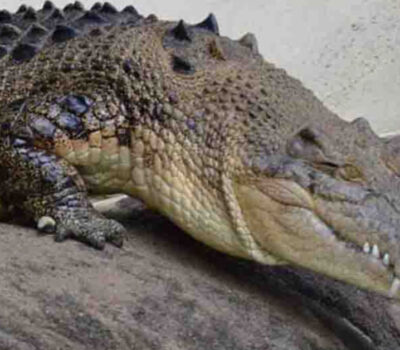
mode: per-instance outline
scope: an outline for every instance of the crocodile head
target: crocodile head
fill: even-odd
[[[257,44],[254,37],[248,34],[238,41],[219,36],[215,19],[211,16],[198,26],[188,26],[184,22],[170,23],[160,29],[163,40],[162,49],[156,54],[165,70],[165,85],[168,77],[172,77],[171,88],[178,92],[174,107],[179,108],[179,103],[186,103],[187,118],[202,126],[205,135],[200,148],[213,155],[223,154],[221,171],[225,197],[225,201],[230,210],[231,226],[235,227],[241,251],[232,253],[267,263],[283,263],[300,266],[367,289],[400,298],[400,150],[396,149],[395,142],[385,142],[376,135],[365,120],[359,119],[349,123],[328,110],[316,97],[297,80],[263,60],[257,51]],[[142,42],[154,44],[157,40],[147,40]],[[211,164],[208,159],[204,158],[204,164]]]
[[[301,128],[285,140],[284,147],[278,152],[268,155],[260,153],[246,158],[246,170],[251,169],[251,174],[237,177],[235,184],[236,196],[247,226],[253,237],[269,256],[280,262],[301,266],[357,286],[400,299],[400,139],[394,139],[388,142],[376,136],[363,118],[350,123],[334,118],[325,121],[312,122],[306,127]]]

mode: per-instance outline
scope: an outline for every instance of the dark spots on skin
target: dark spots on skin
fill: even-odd
[[[141,78],[141,74],[137,71],[136,70],[133,74],[133,76],[136,78],[134,79],[140,80]]]
[[[128,74],[130,74],[133,70],[133,63],[131,58],[127,59],[123,62],[123,70]]]
[[[5,122],[1,123],[1,130],[5,131],[9,131],[11,127],[11,123],[9,122]]]
[[[196,123],[194,119],[190,118],[189,118],[186,123],[188,128],[191,130],[194,130],[196,127]]]
[[[89,33],[89,35],[93,37],[97,37],[103,34],[104,33],[102,29],[100,28],[94,28],[96,29],[92,29]]]
[[[196,71],[195,70],[193,66],[187,59],[177,56],[173,56],[172,61],[172,66],[174,71],[179,73],[186,74],[192,74]]]
[[[130,131],[131,130],[123,128],[117,130],[117,136],[119,143],[119,145],[124,146],[130,146],[131,142]]]
[[[249,111],[248,116],[249,114],[249,116],[252,120],[256,120],[259,119],[259,115],[253,112],[254,111]]]
[[[176,104],[180,101],[179,100],[177,93],[173,91],[172,91],[168,93],[169,102],[172,104]]]
[[[163,105],[161,104],[157,104],[155,110],[155,115],[156,119],[160,121],[161,122],[165,122],[166,118],[166,116],[163,111]]]
[[[62,71],[66,73],[73,71],[75,69],[75,65],[73,64],[68,63],[64,63],[62,67]]]

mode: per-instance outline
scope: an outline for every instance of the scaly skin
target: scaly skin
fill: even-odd
[[[120,13],[108,4],[86,13],[79,4],[69,5],[61,14],[47,3],[39,13],[23,8],[15,15],[0,14],[8,23],[0,26],[4,54],[0,61],[0,116],[1,124],[0,163],[1,197],[5,205],[12,204],[36,221],[40,230],[54,231],[58,241],[71,236],[100,248],[109,240],[120,247],[124,229],[117,223],[98,214],[87,200],[86,192],[108,193],[121,192],[138,197],[168,217],[195,238],[223,252],[267,264],[289,264],[298,265],[368,289],[400,298],[400,270],[400,166],[398,140],[380,140],[363,119],[345,122],[328,110],[299,82],[265,61],[258,53],[254,36],[247,35],[237,42],[218,35],[218,27],[213,16],[196,26],[158,20],[153,16],[143,20],[132,8]],[[35,21],[43,26],[31,26]]]

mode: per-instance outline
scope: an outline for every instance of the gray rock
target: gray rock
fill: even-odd
[[[6,224],[0,224],[0,349],[26,350],[35,349],[63,349],[207,350],[211,349],[236,350],[320,350],[368,349],[391,350],[400,348],[400,305],[385,299],[303,271],[284,268],[270,268],[231,258],[213,251],[194,241],[162,217],[144,209],[135,202],[125,199],[118,210],[108,209],[109,215],[121,219],[130,232],[122,249],[107,246],[102,252],[73,241],[56,244],[50,235],[40,236],[35,230]]]

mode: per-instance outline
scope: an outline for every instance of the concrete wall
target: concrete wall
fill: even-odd
[[[266,59],[287,70],[293,75],[299,78],[310,88],[332,109],[344,118],[348,119],[363,116],[370,120],[375,130],[382,134],[396,132],[400,133],[400,23],[399,19],[400,5],[398,0],[245,0],[135,0],[131,1],[117,0],[113,2],[120,8],[132,3],[143,15],[154,13],[160,18],[176,20],[182,18],[189,22],[195,23],[201,20],[210,12],[214,12],[217,16],[222,34],[236,39],[249,31],[255,33],[259,42],[260,49]],[[15,10],[23,1],[1,0],[0,7]],[[43,0],[28,0],[24,3],[38,8],[43,4]],[[53,2],[63,7],[68,1],[59,0]],[[95,1],[83,1],[88,7]]]

